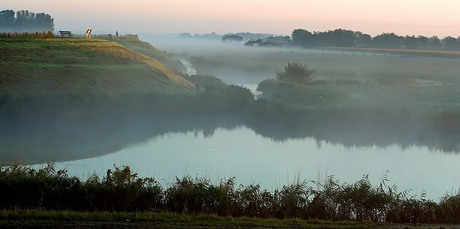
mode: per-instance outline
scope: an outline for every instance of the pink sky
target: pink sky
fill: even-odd
[[[422,35],[429,36],[436,35],[442,37],[449,35],[456,37],[460,35],[460,1],[456,0],[328,0],[311,1],[307,0],[234,0],[229,1],[213,0],[84,0],[77,1],[56,0],[0,0],[1,9],[11,9],[16,10],[27,9],[37,13],[42,12],[49,13],[55,20],[55,30],[67,29],[78,32],[84,32],[89,27],[93,28],[95,33],[113,33],[118,30],[122,33],[179,33],[183,32],[198,33],[206,33],[215,32],[220,34],[236,32],[257,32],[289,35],[295,28],[301,28],[313,31],[324,31],[339,28],[362,31],[373,36],[385,32],[394,32],[400,35]]]

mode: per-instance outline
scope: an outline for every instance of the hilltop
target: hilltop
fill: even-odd
[[[0,93],[17,96],[22,96],[26,94],[33,94],[46,95],[59,93],[109,95],[140,93],[191,93],[195,86],[159,61],[151,56],[156,55],[169,63],[173,63],[165,54],[144,43],[134,37],[120,38],[119,42],[100,39],[81,39],[77,38],[65,39],[54,38],[50,39],[0,39],[0,73]],[[146,55],[136,52],[140,50],[144,51]],[[121,44],[129,43],[130,48]]]

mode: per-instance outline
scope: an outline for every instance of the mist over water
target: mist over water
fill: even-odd
[[[275,173],[279,180],[288,181],[297,174],[307,179],[327,174],[333,175],[345,182],[352,182],[359,179],[360,175],[369,174],[375,182],[388,170],[393,182],[402,190],[413,189],[411,193],[419,195],[426,191],[429,198],[437,199],[448,192],[454,195],[460,186],[456,184],[457,171],[455,164],[460,161],[457,154],[459,145],[456,140],[459,135],[455,132],[435,134],[438,130],[422,123],[411,125],[418,122],[409,119],[394,127],[384,127],[385,123],[374,126],[352,121],[348,127],[319,124],[289,129],[251,126],[254,131],[245,127],[235,130],[227,130],[217,129],[217,132],[229,132],[247,137],[247,144],[242,144],[243,140],[233,139],[220,145],[226,145],[223,150],[239,161],[232,163],[230,170],[243,170],[236,177],[247,182],[260,182],[270,187],[274,185],[270,172]],[[157,48],[189,60],[191,64],[204,64],[195,67],[198,74],[210,74],[222,79],[227,83],[245,86],[256,92],[257,85],[264,80],[274,78],[287,62],[296,61],[307,64],[317,71],[315,77],[326,80],[344,78],[366,82],[375,78],[379,83],[375,91],[381,94],[381,99],[402,109],[423,109],[416,103],[432,101],[434,109],[442,109],[447,106],[452,109],[459,106],[454,104],[455,98],[449,88],[457,84],[459,59],[441,59],[398,54],[351,51],[317,50],[301,50],[295,49],[246,47],[241,44],[224,44],[218,40],[207,41],[201,40],[173,39],[146,35],[142,38],[152,43]],[[410,89],[407,94],[400,95],[380,85],[387,85],[382,78],[401,75],[405,78],[415,79],[413,83],[415,89]],[[219,165],[223,163],[214,162],[196,165],[196,168],[210,168],[209,163]],[[397,80],[389,84],[397,87],[405,83]],[[374,103],[359,96],[360,103]],[[261,175],[252,180],[247,175],[255,173]],[[414,69],[413,66],[434,66],[429,69],[425,68]],[[211,168],[200,172],[215,174]],[[260,134],[264,142],[257,144]],[[284,171],[287,178],[279,179]],[[235,146],[242,146],[243,149],[235,150]],[[196,169],[190,174],[201,173]],[[362,63],[356,68],[355,61]],[[431,97],[423,98],[426,93]],[[310,132],[305,129],[316,129]],[[424,94],[417,91],[425,90]],[[224,162],[231,161],[225,158]],[[250,171],[246,168],[255,168]],[[212,144],[208,142],[202,145]]]
[[[375,186],[387,171],[390,179],[401,191],[411,189],[411,194],[419,196],[425,191],[427,197],[437,201],[444,193],[455,194],[460,187],[457,181],[460,146],[458,140],[460,136],[454,122],[439,127],[408,116],[404,119],[380,112],[360,114],[352,112],[335,116],[331,114],[312,113],[304,123],[296,123],[296,117],[280,123],[275,116],[266,121],[211,113],[206,116],[168,115],[154,115],[147,113],[110,111],[113,116],[77,117],[68,116],[20,117],[0,123],[0,159],[5,163],[17,162],[39,164],[49,161],[56,161],[58,167],[66,167],[72,175],[88,178],[94,171],[101,176],[114,165],[129,165],[141,176],[151,176],[167,184],[176,178],[187,175],[208,177],[217,182],[221,178],[236,177],[237,182],[245,184],[259,183],[264,188],[273,189],[294,181],[296,177],[308,180],[324,179],[328,175],[333,175],[342,182],[353,183],[367,173]],[[219,40],[187,40],[170,37],[145,35],[140,38],[154,45],[157,49],[164,50],[178,58],[187,68],[186,74],[214,75],[227,83],[245,86],[255,93],[259,83],[267,79],[273,79],[290,60],[306,63],[316,71],[315,77],[322,80],[350,79],[365,82],[374,80],[368,90],[386,105],[397,107],[399,114],[405,114],[405,109],[423,112],[425,107],[418,104],[425,101],[433,109],[458,108],[458,96],[450,92],[457,90],[460,63],[458,59],[443,59],[387,54],[321,50],[310,50],[246,47],[241,44],[224,44]],[[375,101],[353,91],[363,87],[353,85],[350,92],[350,102],[376,106]],[[408,89],[402,84],[407,81],[416,86]],[[399,79],[394,81],[385,81],[389,76]],[[401,71],[405,77],[402,81],[398,78]],[[414,68],[414,66],[432,66],[429,68]],[[26,138],[29,144],[22,144]]]
[[[333,175],[342,182],[353,183],[367,173],[376,186],[383,175],[388,174],[391,184],[395,184],[399,191],[410,190],[410,193],[419,197],[425,192],[427,197],[436,201],[446,193],[456,192],[459,186],[457,181],[458,169],[458,155],[448,154],[430,150],[426,147],[409,147],[404,149],[395,145],[384,148],[375,147],[345,147],[339,144],[332,144],[325,142],[319,142],[311,138],[301,139],[291,139],[281,142],[265,138],[246,127],[238,127],[234,129],[216,129],[210,137],[201,132],[172,133],[150,139],[142,143],[136,144],[119,151],[97,158],[58,163],[58,167],[66,167],[70,173],[88,178],[93,172],[103,175],[106,168],[110,168],[114,164],[126,164],[131,166],[142,176],[152,176],[160,180],[165,185],[174,182],[176,176],[180,177],[188,175],[209,178],[216,183],[223,178],[236,177],[238,183],[247,185],[255,183],[272,190],[295,181],[297,178],[310,181],[324,180],[326,176]]]

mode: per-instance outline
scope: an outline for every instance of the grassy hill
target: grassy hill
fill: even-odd
[[[188,93],[194,90],[194,85],[177,74],[158,60],[150,57],[156,53],[165,60],[165,55],[152,47],[148,47],[138,40],[130,38],[130,47],[136,47],[136,42],[149,56],[139,53],[116,42],[98,39],[0,39],[0,93],[13,95],[34,94],[67,93],[100,94],[111,95],[137,93]]]
[[[116,39],[115,41],[120,44],[132,50],[137,52],[155,59],[159,61],[169,68],[182,72],[186,72],[186,69],[180,61],[171,57],[167,52],[158,50],[149,43],[141,41],[135,36],[129,37],[131,36],[121,37]]]

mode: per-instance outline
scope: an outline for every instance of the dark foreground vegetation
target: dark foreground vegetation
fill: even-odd
[[[375,224],[369,221],[326,221],[314,219],[309,220],[293,219],[266,219],[260,218],[221,216],[200,214],[198,215],[192,215],[162,212],[85,212],[63,211],[25,210],[3,210],[0,214],[0,227],[5,229],[16,228],[44,228],[48,229],[53,228],[80,228],[84,229],[93,228],[108,228],[112,229],[117,228],[141,228],[145,229],[152,228],[367,228],[382,227],[382,224]],[[390,228],[389,224],[383,228]]]
[[[309,182],[300,180],[271,191],[265,190],[257,184],[237,185],[234,178],[222,179],[217,185],[206,178],[196,178],[188,177],[178,178],[167,187],[163,187],[153,178],[141,178],[127,166],[110,169],[102,179],[95,174],[85,181],[69,175],[66,170],[56,170],[52,164],[38,169],[30,166],[12,165],[14,166],[2,166],[0,172],[0,187],[2,194],[0,201],[0,208],[7,210],[34,209],[51,211],[114,212],[165,212],[198,215],[210,215],[240,217],[272,218],[285,219],[292,218],[337,221],[366,221],[390,223],[460,223],[460,195],[445,195],[438,204],[422,197],[418,199],[405,192],[398,192],[395,186],[389,186],[387,177],[383,176],[379,185],[373,187],[366,176],[352,184],[342,184],[331,175],[323,181]],[[2,218],[11,218],[20,217],[8,211],[3,211]]]

